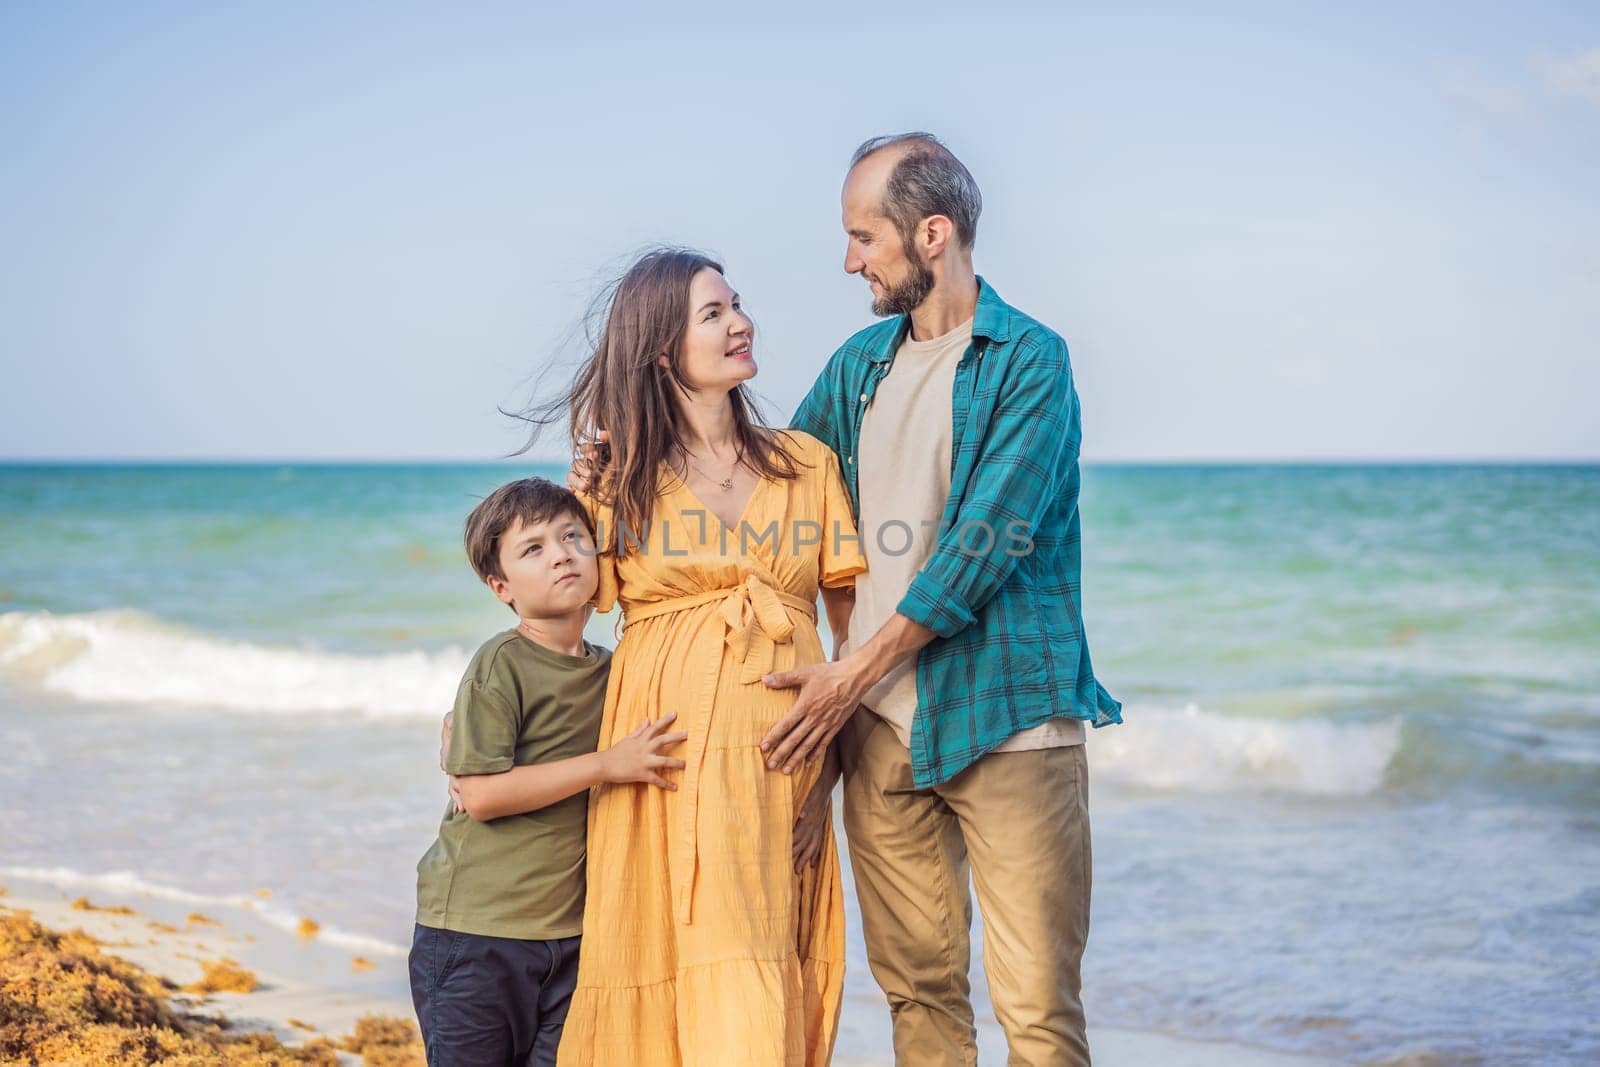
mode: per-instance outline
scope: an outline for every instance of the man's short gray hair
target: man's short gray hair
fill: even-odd
[[[982,196],[975,179],[957,157],[935,136],[926,132],[917,131],[876,137],[866,140],[855,152],[849,165],[853,167],[867,157],[887,148],[905,146],[904,153],[894,167],[886,183],[882,213],[893,222],[909,250],[916,230],[922,220],[935,214],[950,218],[962,247],[970,250],[975,243],[977,224],[982,208]]]

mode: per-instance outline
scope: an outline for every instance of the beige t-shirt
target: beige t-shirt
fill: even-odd
[[[932,555],[950,487],[952,444],[952,393],[956,366],[973,340],[971,319],[943,336],[925,341],[912,340],[909,334],[895,354],[889,373],[881,380],[862,422],[859,451],[860,535],[869,570],[856,578],[856,599],[849,627],[851,637],[869,638],[892,617],[913,580]],[[917,702],[914,656],[903,662],[869,691],[863,703],[885,719],[907,747]],[[1076,719],[1058,718],[1014,735],[993,751],[1016,751],[1073,745],[1084,742],[1083,724]]]

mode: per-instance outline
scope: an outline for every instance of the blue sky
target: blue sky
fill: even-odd
[[[870,134],[922,127],[940,133],[974,171],[985,193],[978,268],[1008,300],[1060,330],[1072,349],[1090,459],[1600,458],[1600,15],[1594,5],[1240,5],[1201,18],[1175,6],[1133,15],[1054,5],[823,4],[775,15],[749,5],[686,4],[672,8],[491,6],[10,3],[0,9],[0,458],[224,458],[489,459],[515,446],[519,433],[495,408],[522,402],[542,369],[575,355],[569,339],[597,281],[647,242],[689,243],[720,254],[760,325],[758,387],[781,422],[837,343],[870,320],[864,284],[843,274],[837,193],[850,150]]]

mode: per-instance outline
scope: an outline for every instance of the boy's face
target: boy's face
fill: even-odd
[[[499,560],[504,579],[492,576],[485,580],[497,597],[524,618],[549,618],[579,612],[597,593],[598,566],[592,539],[581,519],[564,513],[544,522],[526,523],[517,519],[500,538]]]

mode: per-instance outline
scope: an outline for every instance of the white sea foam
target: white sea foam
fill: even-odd
[[[1181,709],[1129,707],[1123,724],[1090,732],[1090,757],[1093,777],[1143,788],[1206,793],[1277,791],[1322,796],[1363,796],[1381,790],[1387,768],[1402,744],[1398,718],[1374,723],[1340,723],[1316,718],[1284,720],[1222,716],[1191,705]]]
[[[69,615],[33,612],[0,613],[0,680],[37,687],[83,701],[213,708],[249,713],[353,712],[381,716],[435,717],[450,704],[469,653],[459,650],[361,655],[249,643],[196,632],[133,610]],[[1090,732],[1095,778],[1150,788],[1192,792],[1279,791],[1328,796],[1360,796],[1378,791],[1401,742],[1399,722],[1339,723],[1323,719],[1271,719],[1223,716],[1191,706],[1183,708],[1130,708],[1123,725]]]
[[[450,704],[470,653],[455,648],[435,653],[419,651],[361,655],[251,643],[208,635],[167,623],[138,611],[109,611],[58,616],[47,612],[0,613],[0,679],[53,692],[84,701],[214,708],[245,712],[288,713],[353,711],[378,716],[436,716]]]
[[[279,906],[272,905],[252,894],[204,894],[148,881],[131,871],[115,871],[102,874],[90,874],[63,867],[51,868],[13,866],[0,868],[0,877],[23,880],[69,890],[97,890],[122,896],[146,896],[191,906],[246,911],[275,927],[296,934],[303,916]],[[348,932],[334,926],[321,926],[316,936],[319,941],[355,951],[384,956],[406,956],[408,948],[378,939]]]

